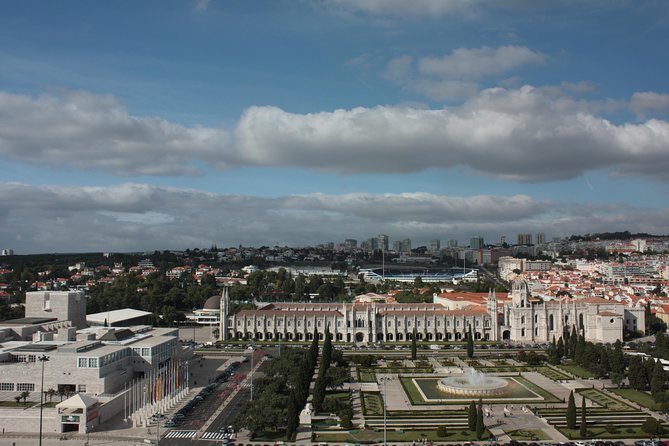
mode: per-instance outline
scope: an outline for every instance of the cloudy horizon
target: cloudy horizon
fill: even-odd
[[[480,234],[490,243],[522,233],[543,232],[549,237],[609,231],[669,234],[669,95],[663,75],[668,62],[662,50],[669,26],[669,7],[661,2],[547,2],[539,6],[531,2],[328,0],[296,2],[199,2],[121,2],[121,8],[66,1],[56,15],[56,6],[30,2],[11,5],[1,21],[0,61],[7,69],[0,72],[0,248],[12,248],[18,253],[179,249],[211,246],[312,245],[388,234],[391,240],[411,238],[416,246],[435,238],[466,240]]]

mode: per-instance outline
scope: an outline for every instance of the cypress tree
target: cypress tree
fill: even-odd
[[[581,438],[585,437],[587,433],[586,409],[585,397],[582,396],[582,397],[581,420],[579,433]]]
[[[576,348],[578,341],[578,335],[577,335],[575,327],[572,327],[572,331],[570,336],[569,339],[569,358],[574,359],[575,359],[576,349]]]
[[[471,325],[469,325],[467,340],[467,355],[470,359],[474,357],[474,344]]]
[[[468,413],[468,428],[471,432],[476,430],[477,416],[477,410],[476,405],[474,400],[472,400],[469,406]]]
[[[662,402],[664,398],[664,392],[665,374],[662,363],[658,360],[657,360],[654,368],[652,378],[650,383],[651,393],[656,402]]]
[[[417,358],[417,351],[416,330],[414,327],[412,335],[411,352],[411,360],[416,360]]]
[[[327,327],[325,333],[325,338],[323,346],[321,366],[325,366],[326,370],[329,367],[332,360],[332,335]]]
[[[287,413],[286,436],[288,441],[292,441],[294,435],[295,435],[299,422],[299,408],[296,397],[295,392],[291,389],[288,399],[287,408]]]
[[[645,379],[642,361],[639,356],[634,356],[630,359],[629,366],[628,375],[630,388],[637,390],[643,390],[645,386]]]
[[[571,390],[568,399],[568,404],[566,414],[566,421],[568,429],[576,429],[576,417],[577,413],[575,403],[574,394]]]
[[[649,357],[645,360],[644,365],[645,386],[645,390],[650,390],[650,386],[654,372],[655,368],[655,360]]]
[[[483,436],[485,429],[484,419],[483,415],[482,402],[483,401],[479,400],[478,409],[477,408],[476,427],[476,436],[478,440],[481,440]]]
[[[325,380],[324,376],[319,372],[318,376],[315,382],[312,401],[313,407],[316,412],[320,412],[322,410],[322,406],[325,396]]]
[[[565,344],[562,337],[560,337],[557,343],[557,351],[558,359],[560,360],[566,355],[565,350]]]
[[[315,325],[314,329],[312,343],[311,343],[309,352],[311,357],[312,362],[315,366],[318,360],[319,347],[318,346],[318,335],[319,335],[317,327]]]

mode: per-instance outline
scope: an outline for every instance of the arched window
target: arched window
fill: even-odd
[[[525,324],[525,316],[523,316],[525,315],[521,316],[521,324]]]
[[[554,330],[554,317],[551,313],[551,315],[549,315],[549,330],[552,331]]]

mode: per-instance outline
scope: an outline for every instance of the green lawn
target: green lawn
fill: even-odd
[[[358,380],[361,382],[376,382],[376,375],[374,369],[370,369],[366,368],[367,369],[358,369]]]
[[[387,430],[387,441],[402,442],[419,441],[423,439],[444,442],[471,441],[477,441],[475,433],[467,430],[455,430],[448,431],[446,436],[442,437],[438,437],[435,430]],[[331,442],[342,443],[346,442],[379,443],[383,442],[383,430],[376,430],[367,429],[365,430],[352,430],[347,432],[331,433],[314,433],[312,442]],[[486,431],[483,438],[487,439],[490,434]]]
[[[585,437],[581,437],[580,434],[579,429],[572,430],[565,428],[561,428],[555,427],[564,435],[570,439],[574,439],[589,438],[593,439],[598,438],[606,439],[627,438],[642,438],[647,439],[650,435],[642,431],[640,427],[627,427],[615,429],[613,432],[608,432],[606,426],[588,426],[588,435]]]
[[[618,412],[629,411],[634,409],[633,407],[621,401],[606,394],[598,389],[578,389],[577,392],[596,403],[603,407],[612,411]]]
[[[562,365],[556,366],[578,377],[587,379],[590,378],[594,378],[594,374],[584,368],[577,365],[570,364],[568,365]]]
[[[253,441],[266,441],[270,442],[281,441],[287,441],[285,429],[272,432],[265,432],[262,434],[257,435],[252,437]]]
[[[661,405],[655,402],[653,398],[649,393],[632,389],[621,389],[611,388],[610,391],[626,399],[636,403],[644,407],[654,410],[659,410]]]
[[[0,407],[16,407],[25,408],[33,406],[36,402],[29,402],[25,403],[21,402],[17,404],[15,400],[13,401],[0,401]]]
[[[362,392],[361,395],[364,408],[364,414],[367,416],[379,415],[383,415],[383,398],[379,392]]]
[[[542,430],[519,429],[519,430],[512,431],[506,432],[513,440],[522,441],[538,441],[549,440],[552,438]]]
[[[543,375],[554,381],[570,380],[571,376],[568,375],[554,369],[546,366],[547,367],[537,367],[537,371]]]
[[[436,401],[425,401],[411,377],[401,377],[401,383],[412,404],[417,405],[443,404],[458,405],[466,404],[465,398],[455,398],[449,399],[447,394],[441,394],[436,388],[436,383],[438,378],[431,379],[421,378],[416,379],[426,396],[430,399],[435,393],[435,397],[443,395],[443,399]],[[562,402],[557,397],[522,377],[518,376],[514,376],[510,382],[508,398],[535,398],[539,396],[543,398],[543,402]],[[497,404],[503,404],[507,403],[514,404],[522,401],[516,400],[506,400],[502,397],[495,399],[488,399],[484,398],[484,401]],[[426,383],[422,381],[432,381]],[[527,402],[531,403],[529,399]]]

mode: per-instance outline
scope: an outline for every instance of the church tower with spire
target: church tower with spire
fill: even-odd
[[[229,339],[229,335],[228,318],[230,309],[229,304],[229,286],[224,286],[220,303],[220,315],[219,338],[220,341],[226,341]]]
[[[490,290],[487,299],[487,311],[490,316],[491,320],[491,331],[490,329],[491,336],[491,340],[496,342],[499,338],[499,321],[497,301],[496,295],[494,290]]]

